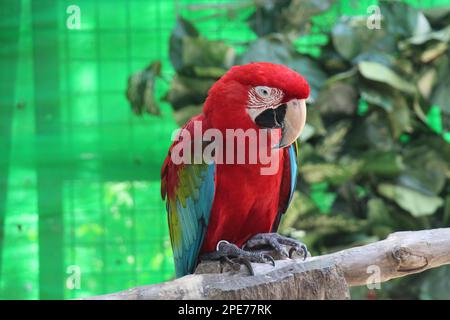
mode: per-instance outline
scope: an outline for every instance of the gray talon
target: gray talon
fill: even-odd
[[[264,253],[264,258],[270,262],[271,262],[272,266],[275,267],[275,261],[272,256],[265,254]]]
[[[251,262],[267,263],[268,262],[274,266],[275,266],[275,261],[271,256],[264,254],[256,252],[246,251],[227,241],[222,240],[218,242],[216,247],[216,251],[206,253],[200,256],[200,260],[220,260],[230,265],[232,269],[236,271],[240,269],[240,264],[244,264],[248,269],[250,274],[254,276],[254,271],[251,265]]]
[[[289,251],[289,258],[292,258],[293,253],[302,251],[301,252],[302,257],[303,255],[303,260],[306,260],[308,253],[306,245],[303,245],[303,244],[298,247],[291,247],[291,249]]]
[[[244,249],[246,250],[250,250],[265,246],[269,246],[271,247],[280,254],[287,257],[292,258],[292,254],[295,252],[301,252],[305,260],[308,255],[307,247],[299,241],[286,237],[280,235],[276,233],[261,233],[263,234],[258,234],[253,237],[245,244]],[[284,246],[292,247],[287,252]]]

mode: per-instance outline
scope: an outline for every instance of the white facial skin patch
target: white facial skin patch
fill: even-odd
[[[283,99],[284,95],[283,91],[277,88],[273,88],[264,86],[258,86],[250,89],[248,95],[248,100],[247,109],[259,109],[264,108],[264,109],[277,107]]]

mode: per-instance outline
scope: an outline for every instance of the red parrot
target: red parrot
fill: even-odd
[[[301,75],[285,66],[264,62],[257,62],[239,66],[234,66],[211,87],[201,113],[189,120],[181,130],[171,147],[162,167],[161,193],[166,202],[170,235],[174,255],[176,275],[180,277],[193,272],[200,259],[224,259],[229,262],[233,260],[256,262],[274,262],[271,257],[251,250],[267,244],[284,255],[290,255],[282,245],[290,246],[292,250],[302,251],[306,257],[306,248],[301,242],[276,234],[282,213],[286,211],[294,191],[297,173],[296,154],[296,142],[306,122],[306,100],[310,91],[308,83]],[[176,156],[192,160],[194,156],[188,154],[193,150],[197,156],[217,140],[221,133],[224,138],[223,144],[217,144],[211,158],[195,162],[174,160]],[[269,153],[274,162],[269,165],[261,160],[251,161],[250,151],[262,152]],[[231,136],[229,132],[248,132],[247,136],[239,141],[238,134]],[[215,130],[216,138],[207,137],[207,131]],[[264,173],[262,169],[271,165],[274,169],[269,173]],[[258,133],[253,141],[249,138],[252,131]],[[269,133],[269,139],[263,139],[261,133]],[[240,152],[246,153],[239,163]]]

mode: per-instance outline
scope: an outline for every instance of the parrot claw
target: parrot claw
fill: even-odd
[[[300,248],[296,247],[291,247],[289,251],[289,258],[293,259],[292,258],[294,253],[298,252],[303,256],[303,260],[306,260],[308,253],[306,245],[302,244],[301,243]]]
[[[261,263],[265,263],[269,262],[273,266],[275,266],[275,262],[273,258],[269,255],[258,252],[253,252],[244,250],[229,242],[224,240],[220,240],[217,245],[215,252],[206,253],[201,256],[201,260],[221,260],[229,264],[234,271],[238,271],[241,264],[245,265],[251,275],[255,275],[253,268],[251,264],[253,262]]]
[[[277,252],[283,256],[287,257],[292,258],[293,254],[297,252],[303,256],[303,260],[305,260],[309,254],[306,245],[296,240],[286,237],[280,235],[276,233],[260,233],[251,238],[244,246],[244,250],[249,250],[264,246],[270,246]],[[288,252],[284,246],[288,246],[291,247]]]
[[[272,264],[273,267],[275,267],[275,261],[272,256],[268,255],[269,254],[265,254],[263,255],[264,259],[265,259]]]

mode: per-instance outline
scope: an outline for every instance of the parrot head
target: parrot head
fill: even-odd
[[[300,74],[283,65],[264,62],[256,62],[238,66],[234,66],[211,87],[203,111],[211,120],[213,126],[220,129],[277,129],[281,131],[281,138],[276,148],[288,147],[300,136],[306,121],[306,100],[310,91],[309,85]]]

